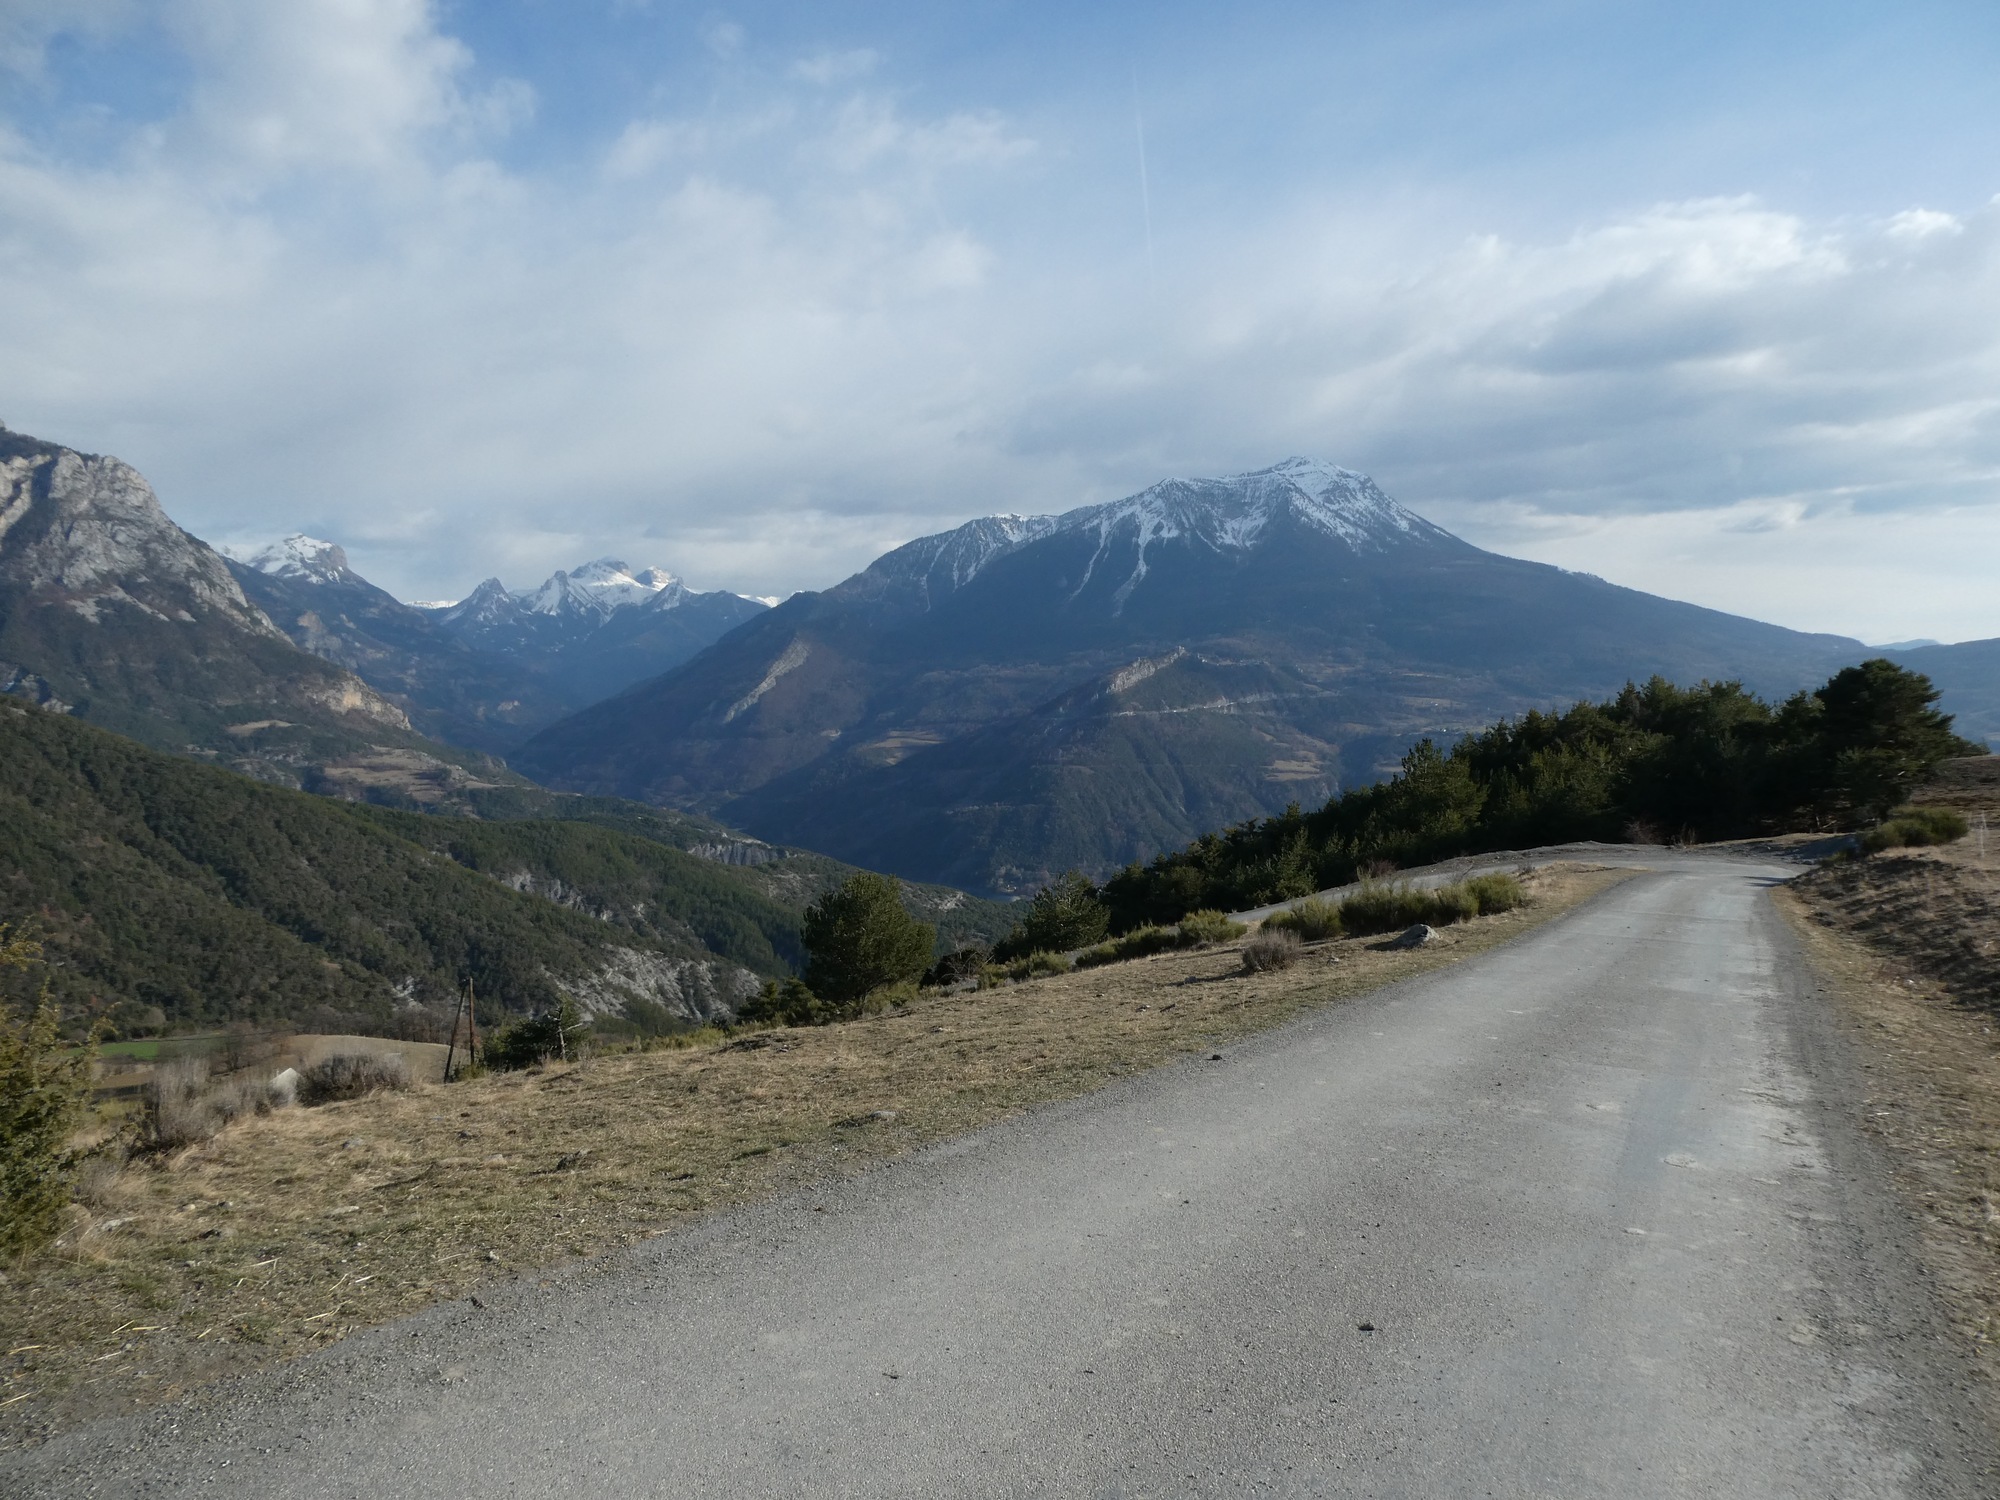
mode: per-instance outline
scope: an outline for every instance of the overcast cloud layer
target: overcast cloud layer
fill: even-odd
[[[0,414],[14,427],[135,462],[191,531],[238,544],[301,528],[344,543],[363,572],[407,597],[454,597],[491,572],[517,585],[606,552],[756,595],[825,586],[901,540],[994,510],[1061,511],[1179,473],[1228,473],[1304,452],[1366,470],[1402,501],[1479,543],[1782,623],[1879,639],[2000,636],[2000,172],[1991,117],[1948,130],[1953,80],[2000,64],[1984,6],[1932,38],[1954,64],[1913,129],[1934,154],[1899,178],[1798,113],[1845,65],[1732,72],[1704,104],[1606,116],[1607,145],[1561,119],[1504,137],[1509,51],[1587,6],[1526,6],[1517,31],[1473,35],[1505,6],[1334,35],[1306,25],[1287,49],[1270,9],[1228,46],[1189,21],[1125,52],[1098,37],[1015,36],[982,67],[905,24],[608,4],[538,48],[531,28],[473,33],[424,0],[15,0],[0,8]],[[1399,136],[1389,110],[1441,108],[1470,75],[1497,109]],[[1323,98],[1299,88],[1300,52],[1319,69]]]

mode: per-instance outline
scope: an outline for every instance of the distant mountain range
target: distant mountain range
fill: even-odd
[[[272,779],[299,781],[311,768],[352,752],[380,747],[420,754],[426,748],[403,707],[351,671],[297,648],[244,593],[224,558],[170,522],[141,475],[115,458],[87,455],[0,428],[0,690],[176,752],[193,752]]]
[[[1983,741],[2000,754],[2000,637],[1952,644],[1930,644],[1914,647],[1889,647],[1868,653],[1887,657],[1912,670],[1926,674],[1941,693],[1941,708],[1955,716],[1957,731],[1974,741]]]
[[[988,518],[907,544],[825,593],[798,595],[733,632],[684,665],[545,730],[514,753],[514,764],[545,783],[705,811],[764,836],[815,847],[856,862],[975,889],[1023,892],[1071,865],[1100,874],[1241,818],[1322,801],[1342,785],[1378,778],[1416,736],[1450,736],[1503,716],[1616,691],[1629,678],[1740,678],[1759,691],[1785,694],[1869,653],[1854,639],[1797,632],[1616,587],[1596,578],[1481,551],[1397,504],[1360,473],[1295,458],[1265,470],[1219,479],[1165,481],[1125,500],[1053,516]]]
[[[417,727],[439,739],[500,754],[565,715],[679,664],[768,605],[730,592],[694,592],[662,569],[631,570],[623,561],[605,558],[554,576],[534,591],[512,593],[497,579],[488,579],[462,602],[426,607],[403,603],[355,573],[339,545],[296,534],[228,565],[242,589],[299,647],[347,667],[403,704]]]
[[[1394,502],[1363,475],[1303,458],[1227,479],[1168,480],[1121,501],[1050,516],[990,516],[898,548],[835,587],[771,607],[730,593],[696,593],[664,571],[601,558],[517,593],[492,580],[452,605],[406,605],[355,573],[339,546],[299,535],[233,561],[173,525],[129,466],[0,429],[0,691],[268,779],[349,797],[471,813],[544,785],[678,810],[720,856],[763,857],[730,828],[918,879],[1002,894],[1025,892],[1069,866],[1101,874],[1222,825],[1380,777],[1415,737],[1451,736],[1502,716],[1613,692],[1630,678],[1739,678],[1763,694],[1783,694],[1875,653],[1932,674],[1966,734],[2000,741],[2000,641],[1870,649],[1682,604],[1475,548]]]

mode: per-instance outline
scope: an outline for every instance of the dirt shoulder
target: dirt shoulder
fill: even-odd
[[[0,1292],[0,1446],[19,1446],[94,1417],[132,1409],[314,1348],[504,1277],[668,1232],[707,1212],[865,1165],[1277,1025],[1300,1013],[1473,957],[1558,916],[1632,873],[1557,864],[1527,876],[1531,906],[1444,930],[1430,946],[1396,953],[1367,938],[1314,945],[1292,970],[1245,975],[1236,946],[1145,959],[983,992],[929,998],[907,1011],[831,1028],[761,1032],[701,1048],[622,1055],[242,1120],[209,1143],[96,1184],[56,1253],[7,1271]]]
[[[1912,800],[1919,805],[1945,807],[1960,812],[1974,827],[1970,837],[1944,847],[1890,851],[1867,858],[1824,864],[1793,883],[1817,923],[1851,935],[1912,976],[1935,982],[1961,1003],[2000,1014],[2000,755],[1945,763],[1934,783]]]
[[[2000,757],[1950,763],[1917,802],[1956,808],[1987,829],[1984,851],[1977,836],[1940,849],[1908,850],[1822,866],[1795,880],[1777,896],[1866,1058],[1874,1088],[1863,1103],[1863,1125],[1888,1147],[1897,1166],[1897,1185],[1922,1226],[1922,1250],[1960,1328],[1974,1344],[1988,1377],[2000,1377]],[[2000,1407],[2000,1378],[1988,1398]]]

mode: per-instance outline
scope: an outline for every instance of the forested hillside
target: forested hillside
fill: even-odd
[[[1852,827],[1882,816],[1945,758],[1985,753],[1985,746],[1959,738],[1928,679],[1879,658],[1841,671],[1821,686],[1772,706],[1732,681],[1683,689],[1659,677],[1602,702],[1581,702],[1566,711],[1502,721],[1443,750],[1425,739],[1404,756],[1399,776],[1353,789],[1309,813],[1294,806],[1281,816],[1241,823],[1114,876],[1101,888],[1114,931],[1171,920],[1203,907],[1241,910],[1350,882],[1370,869],[1406,867],[1463,854],[1575,841],[1714,840],[1790,831]]]
[[[259,1021],[307,1023],[316,1029],[427,1031],[467,979],[495,1010],[536,1011],[566,991],[597,1012],[641,1008],[690,1020],[725,1013],[764,976],[787,974],[799,961],[799,910],[824,883],[816,868],[789,878],[810,891],[794,903],[775,870],[724,866],[637,834],[578,820],[527,819],[499,824],[398,812],[307,795],[164,754],[60,715],[0,704],[0,918],[45,943],[56,988],[71,1016],[107,1015],[123,1030]]]

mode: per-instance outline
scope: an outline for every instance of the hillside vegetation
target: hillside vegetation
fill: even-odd
[[[584,992],[598,1009],[650,1003],[686,1020],[717,1014],[801,962],[800,911],[829,882],[818,868],[794,876],[798,900],[771,869],[739,870],[600,823],[531,819],[497,824],[395,811],[306,795],[148,749],[65,716],[0,706],[0,917],[45,944],[54,987],[68,1015],[108,1014],[122,1032],[239,1022],[306,1024],[320,1031],[430,1030],[467,979],[494,1010],[527,1013],[554,1007],[563,992]]]
[[[1426,739],[1405,754],[1398,777],[1336,796],[1319,809],[1241,823],[1114,876],[1101,890],[1115,932],[1170,921],[1198,908],[1245,909],[1348,883],[1372,869],[1402,868],[1465,854],[1577,841],[1709,840],[1860,825],[1882,818],[1943,760],[1984,750],[1956,736],[1928,679],[1880,659],[1842,670],[1821,686],[1772,706],[1732,681],[1683,689],[1659,677],[1604,701],[1502,721],[1443,750]]]

